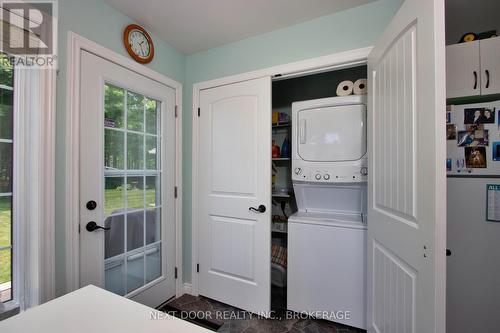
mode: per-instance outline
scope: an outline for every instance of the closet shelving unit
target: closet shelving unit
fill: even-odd
[[[289,198],[292,196],[288,193],[274,192],[272,194],[273,199],[274,198]]]
[[[287,123],[283,123],[273,124],[272,127],[273,129],[286,128],[291,128],[291,123],[289,122],[285,122]]]
[[[293,197],[293,191],[290,187],[290,183],[289,179],[291,174],[291,157],[280,157],[278,158],[272,158],[273,170],[280,174],[279,177],[281,181],[277,182],[277,186],[282,188],[284,187],[289,188],[288,192],[273,190],[272,196],[274,207],[280,212],[279,215],[283,215],[279,207],[282,202],[286,202],[289,207],[290,205],[290,201]],[[276,139],[276,143],[281,147],[284,137],[291,138],[291,122],[272,124],[272,130],[273,140]],[[279,228],[280,222],[272,222],[272,231],[275,236],[287,236],[286,226],[283,228]],[[281,222],[285,224],[287,222]]]

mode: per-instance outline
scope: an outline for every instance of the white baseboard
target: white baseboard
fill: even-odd
[[[193,295],[192,284],[190,283],[184,283],[183,286],[183,294],[188,294]]]

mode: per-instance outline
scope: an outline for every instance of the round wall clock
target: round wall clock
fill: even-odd
[[[140,63],[145,64],[151,62],[154,56],[154,46],[153,41],[151,37],[147,31],[142,27],[135,24],[131,24],[125,28],[123,36],[123,40],[125,47],[127,51],[133,59]]]

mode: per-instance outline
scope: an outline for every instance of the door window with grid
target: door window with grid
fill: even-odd
[[[161,140],[160,125],[160,102],[147,97],[107,83],[105,87],[104,150],[104,199],[105,227],[110,229],[105,234],[105,288],[120,295],[125,295],[145,285],[161,276],[161,194],[160,144]]]
[[[13,250],[13,218],[12,206],[13,190],[13,89],[13,69],[9,62],[3,54],[0,54],[0,302],[6,302],[12,299],[13,291],[13,272],[12,266]]]

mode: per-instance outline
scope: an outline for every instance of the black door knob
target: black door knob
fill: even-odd
[[[250,211],[256,211],[254,212],[264,213],[266,211],[266,207],[263,205],[259,205],[259,207],[258,208],[252,207],[249,208]]]
[[[87,223],[86,228],[87,231],[92,232],[99,229],[105,230],[106,231],[111,229],[109,228],[107,228],[97,225],[97,223],[93,221],[91,221]]]
[[[446,256],[451,256],[451,250],[450,249],[446,249]]]

